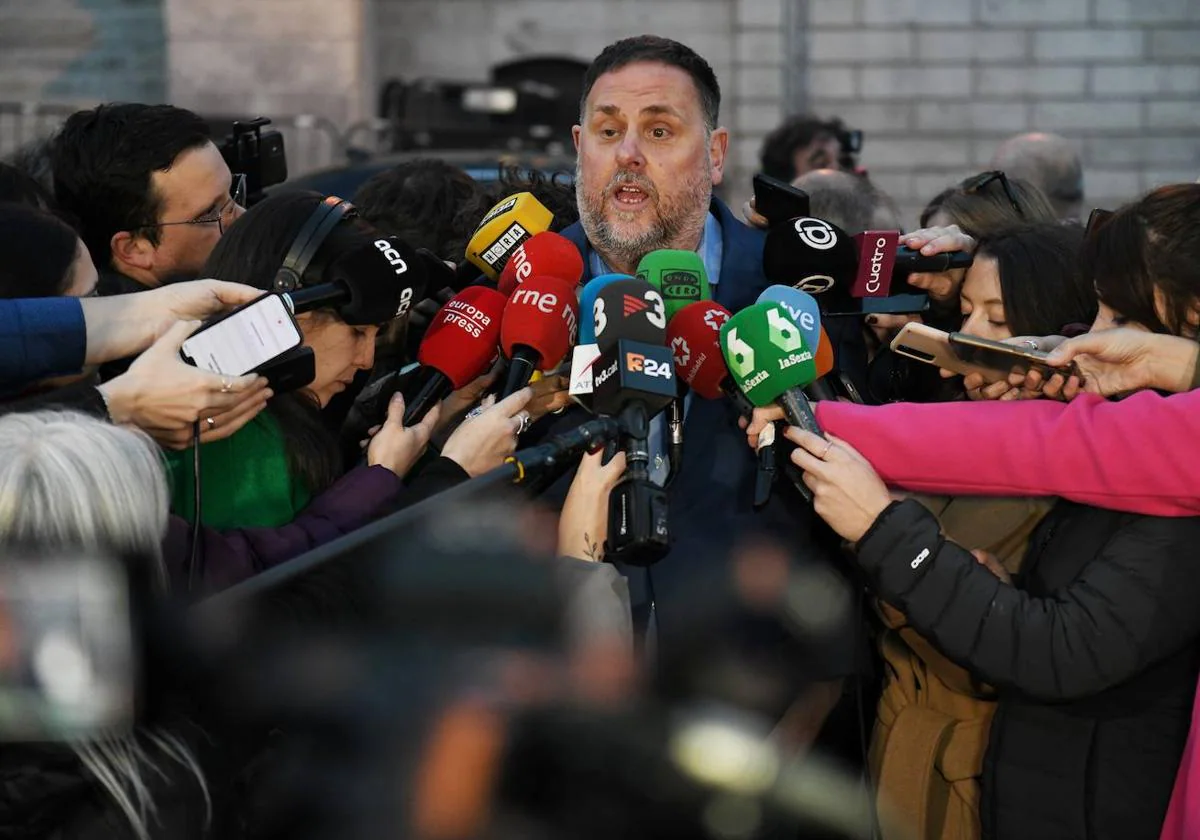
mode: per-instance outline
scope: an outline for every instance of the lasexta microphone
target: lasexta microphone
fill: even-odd
[[[496,356],[500,337],[501,321],[507,301],[498,291],[482,286],[472,286],[462,291],[443,306],[432,321],[418,350],[418,360],[428,372],[420,389],[411,401],[407,402],[403,422],[406,427],[419,422],[430,409],[453,391],[463,387],[485,372]]]
[[[662,294],[668,321],[681,309],[691,303],[711,299],[711,289],[703,261],[695,251],[661,249],[648,253],[640,262],[636,271],[638,279],[649,283]]]
[[[601,291],[609,284],[620,281],[634,280],[633,276],[616,273],[610,273],[594,277],[584,285],[579,295],[579,302],[581,317],[579,328],[579,345],[594,344],[596,334],[594,308],[595,302]]]
[[[578,305],[574,287],[561,279],[550,277],[530,277],[515,290],[505,306],[500,329],[500,347],[510,361],[507,376],[498,399],[504,399],[527,385],[535,370],[550,371],[561,363],[575,340],[578,322]]]
[[[553,219],[553,214],[529,192],[523,192],[507,197],[490,209],[481,221],[468,243],[465,256],[468,261],[479,269],[489,280],[497,280],[516,248],[535,235],[548,229]]]
[[[830,384],[821,379],[834,368],[834,356],[830,341],[821,324],[821,313],[817,301],[807,293],[787,286],[775,285],[763,291],[757,301],[779,303],[787,310],[794,323],[799,327],[809,349],[815,348],[814,357],[818,378],[806,390],[811,399],[836,399],[836,394]]]
[[[721,340],[725,359],[735,382],[751,403],[760,408],[778,402],[790,423],[818,434],[822,433],[803,389],[817,379],[814,355],[807,345],[801,332],[784,307],[775,303],[766,302],[755,304],[737,313],[721,329]]]
[[[569,240],[557,233],[544,231],[536,234],[515,248],[498,278],[498,288],[501,293],[510,296],[517,286],[532,276],[548,276],[560,279],[571,285],[578,285],[583,275],[584,267],[581,253]]]
[[[325,308],[333,308],[342,320],[351,325],[378,325],[405,315],[413,304],[425,296],[428,280],[427,272],[423,262],[409,246],[396,237],[382,237],[345,252],[321,271],[324,282],[288,291],[283,295],[294,314]]]

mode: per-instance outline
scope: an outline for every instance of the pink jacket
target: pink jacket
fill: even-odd
[[[1200,390],[1166,397],[1145,391],[1115,403],[1090,394],[1066,404],[1054,401],[970,402],[868,406],[826,401],[815,404],[817,419],[826,431],[843,439],[863,453],[888,484],[921,493],[1005,496],[1057,496],[1100,507],[1160,516],[1191,516],[1200,514]]]
[[[1160,516],[1200,516],[1200,390],[1166,397],[1146,391],[1115,403],[1087,394],[1067,404],[1050,401],[897,404],[875,407],[825,401],[816,404],[817,419],[824,430],[845,440],[864,454],[888,484],[919,492],[1012,496],[1052,495],[1107,508]],[[1198,689],[1189,735],[1160,840],[1192,840],[1200,834],[1200,697]]]

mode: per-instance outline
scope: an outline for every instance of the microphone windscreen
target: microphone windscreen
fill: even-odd
[[[581,315],[579,330],[579,344],[591,344],[596,342],[596,326],[594,314],[594,304],[601,290],[613,282],[636,279],[629,275],[614,273],[610,273],[595,277],[582,287],[579,297],[579,303]]]
[[[668,322],[680,310],[691,303],[711,299],[711,289],[703,261],[695,251],[660,249],[649,253],[641,260],[637,268],[637,278],[651,284],[663,296]]]
[[[809,348],[818,348],[821,331],[821,321],[819,305],[813,296],[800,290],[780,285],[774,285],[769,287],[760,294],[757,302],[773,302],[783,306],[801,331]]]
[[[421,364],[436,369],[446,376],[457,390],[484,373],[496,356],[500,333],[502,316],[507,302],[504,296],[495,290],[480,285],[466,288],[440,308],[433,319],[418,350],[417,358]]]
[[[626,279],[609,283],[601,289],[593,304],[592,317],[595,333],[595,342],[603,352],[622,339],[644,343],[662,345],[666,335],[667,320],[663,298],[655,288],[645,281],[634,279]]]
[[[573,286],[579,285],[584,269],[582,255],[572,242],[556,232],[544,231],[533,236],[516,248],[498,278],[498,290],[508,297],[518,285],[532,276],[550,276],[563,280]]]
[[[561,362],[574,342],[578,319],[578,304],[573,286],[557,277],[531,277],[519,286],[505,305],[500,332],[500,345],[505,354],[511,358],[516,347],[527,346],[540,355],[540,370],[549,371]]]
[[[668,323],[667,342],[672,351],[678,377],[704,399],[717,399],[722,396],[721,383],[729,374],[720,345],[720,329],[732,316],[728,309],[712,301],[701,301],[690,304],[679,311]]]
[[[721,329],[722,350],[731,375],[739,388],[754,405],[760,407],[770,404],[786,391],[806,386],[817,379],[814,355],[808,347],[800,330],[791,319],[786,309],[778,304],[765,302],[755,304],[735,314]]]
[[[848,299],[850,286],[854,278],[857,265],[857,250],[852,239],[846,232],[826,221],[810,217],[800,217],[769,229],[764,243],[763,262],[764,274],[770,282],[793,287],[817,295]]]
[[[823,377],[835,367],[836,361],[835,355],[830,338],[823,327],[821,327],[814,358],[817,378]]]
[[[515,249],[529,238],[548,229],[553,219],[552,213],[546,208],[529,192],[523,192],[507,197],[490,209],[481,221],[468,243],[465,256],[468,261],[480,269],[489,280],[496,280]]]
[[[353,325],[376,325],[385,323],[406,314],[411,306],[425,297],[428,286],[428,274],[424,262],[413,249],[396,237],[386,237],[364,243],[336,258],[323,273],[323,279],[344,285],[349,290],[349,299],[337,307],[338,314],[347,323]]]
[[[858,266],[854,283],[851,290],[851,295],[858,298],[873,297],[887,297],[890,291],[900,232],[894,231],[867,231],[855,237],[858,247]]]

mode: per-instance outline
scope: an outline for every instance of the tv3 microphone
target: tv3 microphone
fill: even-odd
[[[544,231],[535,235],[516,247],[499,275],[497,286],[501,293],[510,296],[519,285],[532,276],[549,276],[558,278],[575,287],[581,282],[584,270],[583,259],[579,251],[571,241],[557,233]]]
[[[504,399],[528,385],[535,370],[552,371],[562,362],[575,340],[578,327],[578,304],[574,286],[559,278],[534,276],[518,286],[506,304],[500,326],[500,347],[509,361],[508,373],[498,399]]]
[[[528,191],[509,196],[492,207],[484,217],[468,242],[465,255],[468,262],[475,266],[490,280],[497,280],[516,248],[536,234],[548,230],[553,219],[553,214]]]
[[[417,395],[405,406],[404,426],[417,424],[430,409],[453,391],[463,387],[485,372],[496,357],[501,331],[501,320],[507,301],[498,291],[482,286],[472,286],[464,290],[449,301],[440,309],[427,330],[418,351],[418,360],[429,372]]]

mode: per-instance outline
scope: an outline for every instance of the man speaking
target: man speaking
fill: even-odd
[[[768,283],[762,272],[763,233],[741,224],[712,191],[722,180],[730,136],[718,123],[719,85],[711,66],[685,44],[649,35],[620,40],[601,51],[585,76],[580,122],[573,130],[577,153],[576,192],[581,221],[561,232],[579,248],[585,262],[585,280],[611,271],[633,275],[642,257],[660,248],[696,251],[704,263],[715,300],[734,312],[753,303]],[[746,448],[733,406],[727,401],[711,401],[691,396],[686,399],[683,459],[668,493],[672,551],[650,569],[624,568],[635,606],[635,619],[662,653],[687,641],[683,606],[689,594],[717,576],[729,583],[729,559],[764,536],[786,548],[799,568],[811,573],[813,593],[825,587],[829,604],[847,604],[843,619],[814,630],[821,640],[811,661],[794,663],[797,670],[828,687],[853,672],[857,628],[853,627],[849,602],[829,566],[829,552],[812,541],[814,514],[793,495],[777,498],[757,513],[752,509],[756,459]],[[650,477],[661,484],[668,471],[660,417],[655,419],[650,438]],[[793,718],[797,733],[813,734],[829,709],[828,702],[808,702]]]

